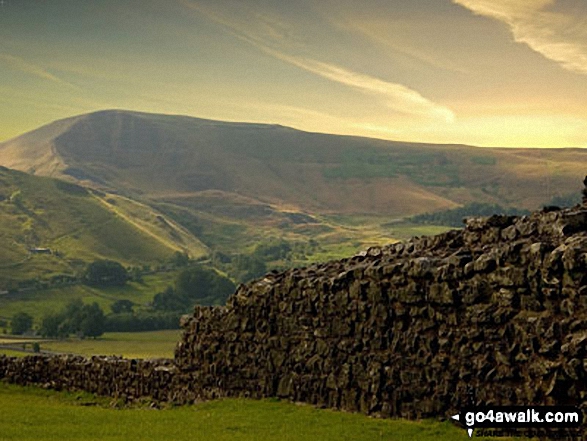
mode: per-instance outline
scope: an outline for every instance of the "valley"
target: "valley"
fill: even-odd
[[[350,256],[368,248],[423,235],[433,235],[455,227],[432,222],[414,223],[411,216],[465,207],[472,202],[512,209],[532,209],[575,193],[587,161],[587,156],[580,149],[504,149],[391,142],[374,139],[304,132],[277,125],[234,123],[170,115],[160,115],[117,110],[96,112],[58,121],[0,144],[0,237],[4,245],[0,250],[0,319],[7,321],[19,311],[31,314],[37,324],[43,315],[57,311],[70,300],[94,301],[107,312],[115,300],[128,299],[145,308],[157,293],[174,284],[170,263],[178,253],[188,256],[192,265],[208,266],[238,282],[245,282],[270,270],[302,266]],[[90,261],[110,259],[141,275],[141,281],[106,290],[79,284],[79,278]]]

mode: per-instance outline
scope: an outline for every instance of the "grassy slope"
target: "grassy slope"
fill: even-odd
[[[545,149],[502,149],[402,143],[363,138],[302,132],[279,126],[219,122],[193,118],[118,111],[103,111],[55,123],[0,145],[0,164],[42,174],[66,175],[96,185],[105,185],[148,201],[151,197],[165,198],[214,190],[224,192],[227,198],[239,195],[277,206],[284,206],[312,213],[379,214],[402,216],[448,208],[474,200],[534,208],[555,196],[579,190],[587,159],[586,151],[578,149],[561,150]],[[38,156],[47,156],[42,164],[53,162],[61,164],[51,169],[35,162]],[[27,148],[35,150],[38,154],[26,157]]]
[[[323,215],[292,210],[287,207],[260,203],[249,198],[235,196],[216,191],[190,195],[157,198],[154,202],[157,208],[176,221],[192,228],[194,233],[211,248],[230,254],[251,252],[256,245],[274,239],[284,239],[292,243],[307,243],[309,239],[313,239],[319,243],[319,249],[312,255],[308,256],[308,261],[324,261],[350,256],[373,245],[381,245],[405,239],[415,235],[430,235],[445,231],[447,227],[421,226],[410,226],[405,224],[389,225],[393,217],[381,215],[365,214],[358,215],[338,214]],[[307,261],[297,261],[296,265],[305,265]]]
[[[23,173],[0,168],[0,193],[4,200],[0,202],[0,239],[4,245],[0,249],[0,280],[39,277],[52,273],[74,273],[77,262],[101,258],[110,258],[129,264],[163,261],[170,256],[173,250],[139,230],[106,208],[91,194],[81,187],[51,179],[31,176]],[[45,247],[58,251],[61,255],[33,255],[27,250],[33,247]]]
[[[73,184],[48,178],[34,176],[0,167],[0,241],[3,245],[0,249],[0,290],[10,281],[36,278],[47,278],[57,273],[73,274],[82,269],[87,262],[100,258],[114,259],[126,265],[158,264],[165,261],[176,251],[186,251],[193,257],[199,257],[207,253],[206,247],[184,228],[144,205],[117,195],[99,195]],[[29,253],[29,249],[34,247],[49,248],[59,254],[46,255]]]
[[[0,146],[0,162],[35,173],[67,176],[120,192],[93,198],[92,210],[110,217],[106,218],[72,207],[72,197],[51,204],[67,215],[60,219],[47,219],[47,226],[60,231],[47,238],[41,223],[46,215],[35,201],[31,212],[40,211],[35,219],[17,212],[2,220],[13,228],[0,239],[7,244],[19,233],[20,245],[0,249],[0,277],[23,277],[27,274],[67,272],[70,262],[46,256],[27,256],[22,242],[55,247],[72,257],[87,260],[96,254],[135,264],[144,259],[154,260],[172,250],[187,249],[194,258],[215,250],[231,253],[247,253],[258,243],[269,237],[298,241],[318,240],[323,248],[308,259],[314,261],[350,255],[368,246],[405,238],[412,227],[383,226],[396,218],[420,212],[447,208],[474,200],[535,208],[555,195],[578,191],[587,156],[583,150],[558,150],[482,149],[470,147],[411,144],[302,132],[278,126],[218,122],[182,117],[107,110],[51,124]],[[290,213],[313,216],[315,223],[292,222]],[[35,240],[34,233],[44,236]]]
[[[467,438],[465,431],[451,424],[431,421],[419,422],[371,419],[362,415],[315,409],[309,406],[266,400],[259,401],[234,399],[209,402],[191,406],[160,410],[140,408],[118,410],[105,407],[106,400],[98,399],[98,405],[90,406],[97,401],[88,394],[65,394],[33,388],[24,388],[0,383],[0,427],[2,440],[60,441],[66,439],[124,441],[140,440],[209,441],[261,440],[298,441],[306,440],[337,441],[345,440],[364,441],[450,441]]]
[[[126,299],[135,303],[139,308],[150,302],[155,294],[164,290],[167,286],[172,285],[176,276],[175,272],[144,276],[142,282],[130,282],[124,287],[116,287],[100,288],[81,285],[68,286],[44,290],[36,290],[5,296],[0,296],[0,318],[8,319],[18,312],[25,312],[32,315],[37,325],[45,314],[60,312],[71,300],[80,299],[85,303],[98,303],[103,310],[108,313],[112,304],[117,300]]]

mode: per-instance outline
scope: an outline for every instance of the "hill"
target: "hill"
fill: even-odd
[[[137,265],[163,263],[176,251],[188,250],[197,256],[205,252],[205,247],[181,227],[171,222],[160,225],[163,217],[149,208],[116,195],[107,196],[75,184],[50,178],[40,177],[0,167],[0,239],[3,245],[0,249],[0,289],[5,289],[20,281],[31,279],[45,279],[59,274],[72,275],[81,269],[87,262],[98,258],[113,259],[128,265]]]
[[[235,199],[255,212],[260,204],[277,209],[312,213],[377,214],[404,216],[451,208],[474,201],[533,209],[553,198],[574,192],[587,163],[587,152],[580,149],[503,149],[462,146],[403,143],[364,138],[304,132],[277,125],[233,123],[186,117],[110,110],[92,113],[55,122],[24,135],[0,144],[0,164],[34,174],[65,178],[145,200],[169,201],[178,206],[200,205],[200,199],[213,190],[216,199],[210,205],[233,206]]]
[[[111,258],[129,265],[157,263],[175,251],[185,251],[193,258],[209,255],[213,265],[240,282],[262,270],[255,259],[262,259],[269,269],[297,266],[351,255],[372,245],[380,245],[415,235],[438,233],[446,229],[435,225],[415,226],[400,222],[403,217],[449,210],[474,202],[528,210],[577,192],[587,164],[586,152],[580,149],[502,149],[392,142],[373,139],[304,132],[277,125],[224,122],[187,117],[109,110],[82,115],[55,122],[0,144],[0,164],[35,175],[31,177],[3,170],[6,182],[5,200],[1,205],[3,243],[8,244],[0,254],[0,277],[18,280],[69,273],[93,258]],[[28,253],[33,247],[57,249],[65,258]],[[20,195],[22,209],[17,210],[10,200],[13,194]],[[285,254],[262,253],[277,246],[289,251]],[[63,179],[71,184],[43,179],[39,176]],[[80,192],[83,196],[69,194],[67,188]]]

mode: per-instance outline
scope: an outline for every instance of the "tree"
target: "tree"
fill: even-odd
[[[183,252],[176,251],[171,258],[170,261],[174,266],[179,267],[184,267],[188,265],[189,261],[189,256],[187,253]]]
[[[19,312],[13,316],[11,323],[11,330],[12,334],[17,335],[21,335],[32,329],[33,322],[33,318],[28,314],[23,312]]]
[[[180,273],[176,281],[175,291],[181,296],[190,300],[200,300],[208,298],[220,298],[224,300],[233,293],[236,287],[229,279],[219,274],[214,270],[197,266],[185,270]]]
[[[83,275],[83,281],[89,285],[102,286],[123,286],[129,278],[127,270],[119,263],[111,260],[97,260],[88,265]]]
[[[90,305],[84,305],[82,311],[82,315],[79,328],[79,332],[86,337],[98,337],[104,333],[105,317],[103,312],[97,303],[94,302]]]
[[[196,266],[182,271],[177,277],[175,283],[175,287],[169,287],[163,292],[156,294],[153,299],[153,308],[160,311],[181,311],[185,312],[189,311],[195,303],[211,305],[212,304],[223,304],[230,294],[234,292],[236,288],[234,284],[231,280],[212,269],[208,269],[200,266]]]
[[[66,306],[64,310],[60,315],[61,319],[61,322],[59,326],[59,336],[65,336],[79,332],[81,326],[82,316],[82,311],[84,307],[84,302],[80,299],[76,299],[69,302]]]
[[[60,325],[63,321],[62,317],[58,314],[49,314],[44,316],[41,323],[40,332],[43,337],[65,337],[65,335],[60,335]]]
[[[125,300],[118,300],[111,305],[111,309],[112,313],[116,314],[125,313],[132,313],[134,304],[132,301],[124,299]]]
[[[105,326],[105,317],[103,311],[96,302],[86,306],[80,299],[72,300],[59,314],[49,314],[44,316],[41,325],[40,331],[43,336],[48,337],[65,337],[71,334],[79,334],[85,337],[97,337],[103,334]]]
[[[187,301],[188,299],[180,295],[171,287],[167,287],[165,291],[156,294],[153,299],[153,307],[155,310],[166,311],[183,311],[189,306]]]
[[[234,276],[239,282],[243,283],[259,277],[267,273],[266,263],[262,259],[255,255],[239,255],[233,262],[233,269],[236,274]]]

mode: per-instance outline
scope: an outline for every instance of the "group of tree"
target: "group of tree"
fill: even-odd
[[[195,304],[210,305],[215,305],[224,304],[229,296],[234,292],[236,288],[233,282],[228,278],[222,275],[215,270],[198,265],[185,269],[179,273],[175,281],[174,285],[159,293],[154,296],[152,306],[157,311],[189,312]]]
[[[307,260],[307,254],[315,252],[318,246],[317,242],[312,239],[306,242],[291,242],[278,238],[272,238],[257,244],[250,253],[242,252],[231,255],[218,251],[214,252],[211,257],[211,261],[213,266],[220,269],[238,283],[246,283],[257,278],[261,277],[271,270],[275,269],[282,270],[296,265],[303,261]]]
[[[133,332],[150,331],[168,329],[178,329],[180,318],[182,313],[178,312],[158,311],[138,311],[140,312],[110,314],[106,316],[105,328],[105,332]]]
[[[110,260],[96,260],[88,265],[82,277],[83,282],[89,285],[105,287],[106,286],[121,286],[125,285],[129,278],[129,272],[118,262]]]
[[[427,213],[411,217],[410,221],[420,224],[428,224],[449,226],[456,227],[463,227],[463,218],[475,216],[490,216],[495,214],[514,215],[519,216],[524,215],[528,215],[530,211],[511,207],[504,207],[497,204],[480,203],[475,202],[452,209],[431,213]]]
[[[27,313],[23,312],[18,312],[12,317],[11,324],[11,333],[14,335],[21,335],[28,332],[32,330],[33,322],[33,317]]]
[[[56,337],[63,338],[73,334],[82,337],[98,337],[104,333],[106,319],[103,311],[97,303],[85,304],[79,298],[70,302],[60,313],[44,315],[39,332],[46,337]]]
[[[240,283],[244,283],[262,276],[268,272],[267,267],[266,260],[259,256],[254,254],[238,254],[232,259],[230,264],[227,269],[232,277]]]

